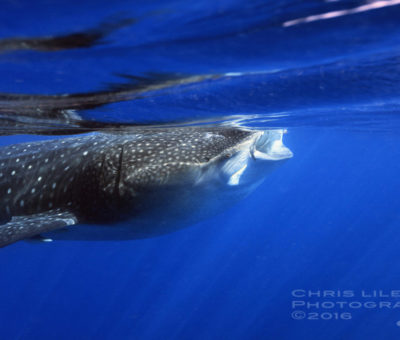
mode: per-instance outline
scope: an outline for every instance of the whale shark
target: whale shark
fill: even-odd
[[[10,145],[0,148],[0,248],[24,239],[55,240],[119,240],[145,238],[165,234],[190,225],[215,214],[245,197],[260,185],[270,171],[294,154],[282,143],[285,130],[257,130],[239,126],[207,125],[164,127],[155,125],[124,128],[109,128],[76,136]]]

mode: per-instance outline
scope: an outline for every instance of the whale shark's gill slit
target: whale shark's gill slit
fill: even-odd
[[[250,148],[250,155],[253,160],[256,161],[256,158],[254,154],[255,150],[255,146],[253,144]]]
[[[118,199],[120,199],[122,195],[121,194],[121,188],[122,182],[121,184],[122,177],[123,157],[124,147],[122,144],[121,147],[119,158],[119,163],[117,169],[116,179],[115,188],[115,192]]]

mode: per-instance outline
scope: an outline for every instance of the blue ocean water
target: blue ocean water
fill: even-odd
[[[0,53],[0,93],[58,94],[97,91],[127,80],[120,75],[144,75],[154,73],[196,75],[218,74],[219,78],[169,88],[138,99],[115,103],[82,112],[86,117],[99,120],[161,122],[173,120],[224,120],[259,128],[288,128],[284,143],[294,152],[294,157],[270,175],[253,194],[224,213],[172,234],[150,239],[119,242],[54,242],[50,244],[18,243],[0,250],[0,339],[399,339],[400,333],[400,270],[398,245],[400,240],[400,138],[399,134],[400,34],[400,1],[207,1],[63,1],[39,0],[34,2],[2,0],[0,15],[0,38],[54,36],[87,30],[102,24],[130,18],[134,23],[116,29],[93,46],[53,51],[40,51],[21,48]],[[17,135],[0,139],[1,145],[50,137]]]

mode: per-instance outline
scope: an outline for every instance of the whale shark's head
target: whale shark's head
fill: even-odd
[[[189,127],[185,128],[159,129],[146,129],[140,130],[140,134],[130,135],[128,142],[124,144],[121,166],[120,192],[127,191],[136,196],[137,192],[152,191],[166,188],[170,190],[179,186],[196,189],[200,187],[219,190],[224,185],[235,186],[249,184],[262,180],[273,167],[292,156],[292,152],[284,146],[282,140],[285,130],[254,130],[238,127]]]

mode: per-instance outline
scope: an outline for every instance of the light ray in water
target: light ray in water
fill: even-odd
[[[360,6],[354,8],[334,11],[313,15],[292,20],[284,22],[282,26],[287,27],[316,21],[330,19],[343,16],[359,13],[391,6],[398,5],[400,4],[400,0],[384,0],[380,1],[377,1]]]

